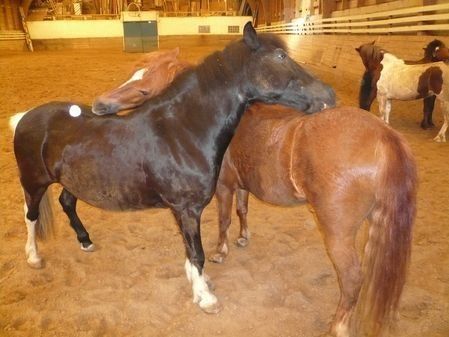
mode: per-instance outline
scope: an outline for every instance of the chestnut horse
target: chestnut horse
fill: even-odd
[[[212,54],[196,67],[187,70],[177,77],[162,93],[146,102],[131,114],[120,117],[114,115],[98,116],[92,113],[90,107],[69,102],[53,102],[42,105],[11,119],[11,128],[15,130],[14,149],[25,199],[25,221],[28,233],[25,249],[28,263],[31,267],[43,267],[36,243],[36,234],[49,228],[51,222],[45,223],[42,211],[49,202],[47,191],[50,184],[59,183],[64,187],[59,200],[82,246],[88,250],[92,243],[76,212],[76,202],[80,199],[96,207],[117,210],[127,210],[163,207],[171,210],[180,228],[186,251],[185,271],[192,285],[193,299],[205,312],[216,313],[220,308],[219,302],[208,286],[204,272],[204,253],[201,240],[200,219],[203,210],[213,197],[223,156],[241,117],[249,104],[255,101],[286,104],[310,113],[335,105],[335,94],[331,88],[309,74],[287,55],[285,45],[279,37],[265,34],[258,36],[250,22],[244,26],[243,39],[231,43],[223,50]]]
[[[372,103],[377,94],[377,81],[379,80],[381,67],[380,63],[382,54],[376,53],[376,48],[365,48],[359,47],[355,49],[360,55],[366,69],[361,84],[359,99],[359,105],[361,108],[369,111]],[[442,41],[435,39],[428,44],[424,49],[424,56],[422,59],[414,61],[409,60],[403,61],[407,64],[422,64],[441,61],[449,61],[449,50]],[[421,124],[422,129],[426,129],[434,127],[432,117],[436,96],[432,95],[424,98],[423,117]],[[373,41],[370,45],[374,45]]]
[[[187,69],[192,66],[184,60],[178,60],[179,48],[167,51],[155,51],[147,54],[139,61],[133,74],[130,79],[118,87],[101,95],[94,100],[92,107],[92,111],[97,115],[114,114],[120,111],[136,108],[149,99],[157,95],[171,83],[175,77]]]
[[[249,191],[261,200],[277,205],[286,206],[309,203],[312,207],[329,256],[333,263],[338,277],[341,295],[331,329],[332,334],[339,337],[360,336],[362,330],[369,331],[368,336],[377,336],[395,313],[405,280],[411,250],[412,230],[415,215],[417,180],[416,164],[409,147],[402,136],[368,112],[357,108],[345,107],[330,109],[311,115],[302,115],[296,110],[287,107],[255,104],[245,113],[229,146],[224,157],[216,189],[219,211],[219,235],[217,253],[209,259],[221,263],[228,253],[228,229],[231,222],[233,195],[237,194],[237,211],[240,221],[240,234],[238,245],[245,246],[249,238],[247,219]],[[355,247],[356,234],[365,220],[370,223],[369,236],[366,244],[362,268]]]

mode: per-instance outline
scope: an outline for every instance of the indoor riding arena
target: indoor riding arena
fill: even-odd
[[[200,0],[0,0],[0,133],[1,137],[0,296],[0,337],[68,336],[85,337],[213,336],[282,337],[348,337],[379,336],[402,337],[449,337],[449,134],[444,141],[444,115],[449,116],[449,2],[445,0]],[[280,103],[296,77],[283,89],[276,86],[295,72],[282,76],[278,67],[291,58],[302,68],[315,75],[314,84],[335,90],[334,104],[323,98],[316,112],[308,105],[310,116],[299,117],[295,131],[306,127],[306,120],[316,118],[334,105],[337,112],[344,107],[360,108],[363,94],[373,100],[370,111],[355,110],[369,121],[367,129],[380,128],[392,139],[405,139],[395,159],[404,161],[410,147],[410,171],[416,161],[417,180],[403,170],[389,170],[397,187],[384,186],[385,201],[378,194],[368,195],[368,183],[360,177],[366,171],[371,179],[377,178],[381,165],[365,168],[355,165],[368,156],[380,157],[376,136],[363,143],[353,135],[359,128],[356,117],[353,122],[333,121],[306,135],[300,144],[327,143],[358,186],[359,198],[372,204],[358,220],[355,243],[343,235],[341,227],[326,228],[313,201],[324,192],[319,186],[287,205],[255,197],[268,181],[260,178],[254,191],[249,189],[248,225],[251,236],[242,243],[235,198],[228,235],[230,244],[221,250],[222,263],[216,263],[219,220],[217,195],[213,195],[223,154],[203,139],[197,148],[217,152],[211,182],[206,189],[211,195],[200,209],[201,239],[190,216],[193,188],[172,166],[164,169],[169,188],[176,189],[179,200],[149,184],[162,185],[151,169],[130,170],[131,165],[117,162],[116,157],[156,167],[167,161],[181,161],[185,154],[160,151],[150,158],[140,158],[129,144],[144,144],[148,147],[187,148],[176,118],[182,113],[187,123],[204,111],[192,108],[207,100],[209,117],[229,106],[212,104],[267,72],[261,83],[253,81],[255,99],[239,93],[229,96],[245,108],[255,101]],[[160,117],[148,116],[155,126],[159,119],[170,118],[175,122],[150,130],[134,122],[133,108],[115,115],[96,116],[90,107],[97,97],[127,82],[149,54],[179,48],[177,59],[198,66],[166,80],[168,89],[135,110],[138,115],[153,111]],[[151,205],[129,189],[130,207],[102,208],[76,192],[88,186],[101,186],[89,192],[94,196],[136,179],[144,171]],[[33,206],[31,188],[44,181],[40,173],[56,182],[48,187],[54,215],[54,232],[34,246],[34,229],[43,213]],[[221,71],[232,71],[242,79],[238,86],[216,92],[203,83],[203,97],[196,97],[195,76],[200,73],[204,58],[216,52],[208,62],[222,67],[208,72],[208,83],[216,83]],[[330,180],[342,179],[327,207],[345,223],[360,201],[337,202],[347,178],[329,174]],[[78,215],[91,239],[80,244],[68,218],[78,226],[67,202],[64,212],[58,199],[65,190],[76,202]],[[390,259],[404,258],[403,269],[379,261],[370,266],[362,262],[374,245]],[[372,223],[377,201],[393,209],[396,215],[384,228]],[[349,252],[340,247],[346,239],[363,265],[358,269],[345,269],[333,253],[348,257]],[[81,163],[72,157],[79,137],[88,139],[77,152],[80,159],[91,147],[102,151],[102,140],[115,145]],[[298,187],[291,172],[283,172],[293,183],[297,195],[320,174],[309,165],[302,186]],[[41,163],[53,159],[52,146],[60,149],[57,173],[76,162],[69,174],[57,174]],[[431,124],[422,125],[424,100],[436,95]],[[192,161],[183,162],[186,172],[205,179],[204,163]],[[363,59],[362,44],[382,54],[377,66]],[[245,50],[239,60],[224,64],[231,53],[220,52],[231,45]],[[154,133],[164,134],[170,146],[146,143],[145,139]],[[353,163],[346,156],[346,144],[339,141],[346,134],[353,138]],[[401,296],[379,309],[379,302],[390,289]],[[16,125],[15,139],[9,124],[12,115],[28,111]],[[394,204],[404,186],[410,186],[410,193],[399,208]],[[205,132],[212,128],[207,117],[195,120],[195,126]],[[88,133],[84,121],[105,125],[107,129]],[[383,287],[370,283],[371,268],[378,270]],[[34,108],[52,101],[65,102],[67,108],[39,108]],[[426,56],[442,58],[424,60],[427,46],[436,39],[441,43]],[[359,311],[379,314],[369,325]],[[303,100],[308,83],[302,83],[295,100]],[[265,152],[273,167],[279,160],[268,148]],[[387,127],[380,112],[391,108]],[[257,168],[247,164],[248,174],[257,178]],[[285,51],[270,46],[277,41],[285,43]],[[421,69],[418,77],[407,74],[409,69]],[[409,86],[417,89],[406,96],[401,90]],[[316,101],[322,98],[324,88],[314,93]],[[140,98],[152,94],[139,87]],[[205,255],[204,269],[201,262],[201,244]],[[35,143],[37,134],[44,135],[40,144]],[[236,126],[221,134],[235,134]],[[248,156],[244,154],[236,160],[245,163]],[[275,183],[267,190],[275,191],[281,183]],[[408,228],[394,228],[406,220]],[[324,169],[335,173],[337,164]],[[264,34],[272,34],[278,38],[263,38]],[[320,152],[309,156],[321,160]],[[372,93],[361,93],[371,85]],[[263,141],[253,135],[254,144]],[[174,96],[178,87],[185,91]],[[115,201],[113,194],[103,197]]]

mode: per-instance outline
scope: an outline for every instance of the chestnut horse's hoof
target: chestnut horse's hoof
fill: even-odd
[[[249,242],[248,239],[247,239],[243,237],[239,237],[236,241],[236,244],[237,246],[242,248],[247,246]]]
[[[44,265],[42,258],[38,257],[39,258],[30,258],[30,256],[27,260],[27,263],[31,268],[36,269],[41,269],[45,266]]]
[[[95,251],[95,245],[92,243],[90,244],[86,247],[85,248],[81,242],[81,250],[87,252],[91,252]]]
[[[200,307],[205,313],[210,314],[216,314],[220,312],[223,308],[221,304],[218,301],[214,303],[202,306],[202,304],[200,301],[199,305]]]
[[[214,263],[221,264],[224,262],[226,256],[222,253],[217,253],[209,257],[209,261]]]

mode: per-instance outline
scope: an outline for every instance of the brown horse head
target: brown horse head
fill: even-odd
[[[107,92],[96,98],[93,103],[92,110],[96,115],[114,114],[120,111],[125,110],[132,109],[139,106],[147,100],[157,95],[171,83],[176,76],[191,66],[190,64],[184,61],[178,60],[179,48],[168,51],[156,51],[148,54],[136,64],[135,71],[129,80],[117,88]]]
[[[386,51],[380,47],[375,45],[375,41],[369,43],[363,44],[359,47],[355,49],[359,54],[366,69],[362,79],[359,94],[359,107],[365,110],[369,111],[371,106],[372,102],[376,96],[377,90],[377,82],[380,77],[380,73],[382,69],[382,65],[381,62]]]
[[[359,54],[365,67],[367,71],[372,71],[378,69],[383,58],[383,54],[387,51],[376,45],[374,41],[370,43],[363,44],[359,47],[355,49]]]
[[[424,59],[429,62],[431,62],[444,61],[444,62],[449,60],[449,50],[446,46],[441,40],[435,39],[429,43],[424,49],[423,47],[425,55]]]

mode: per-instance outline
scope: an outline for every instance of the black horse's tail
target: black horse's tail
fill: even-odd
[[[362,109],[369,111],[372,103],[373,97],[371,93],[373,89],[372,87],[372,83],[373,77],[371,72],[367,71],[366,70],[362,78],[360,87],[359,96],[359,107]]]

